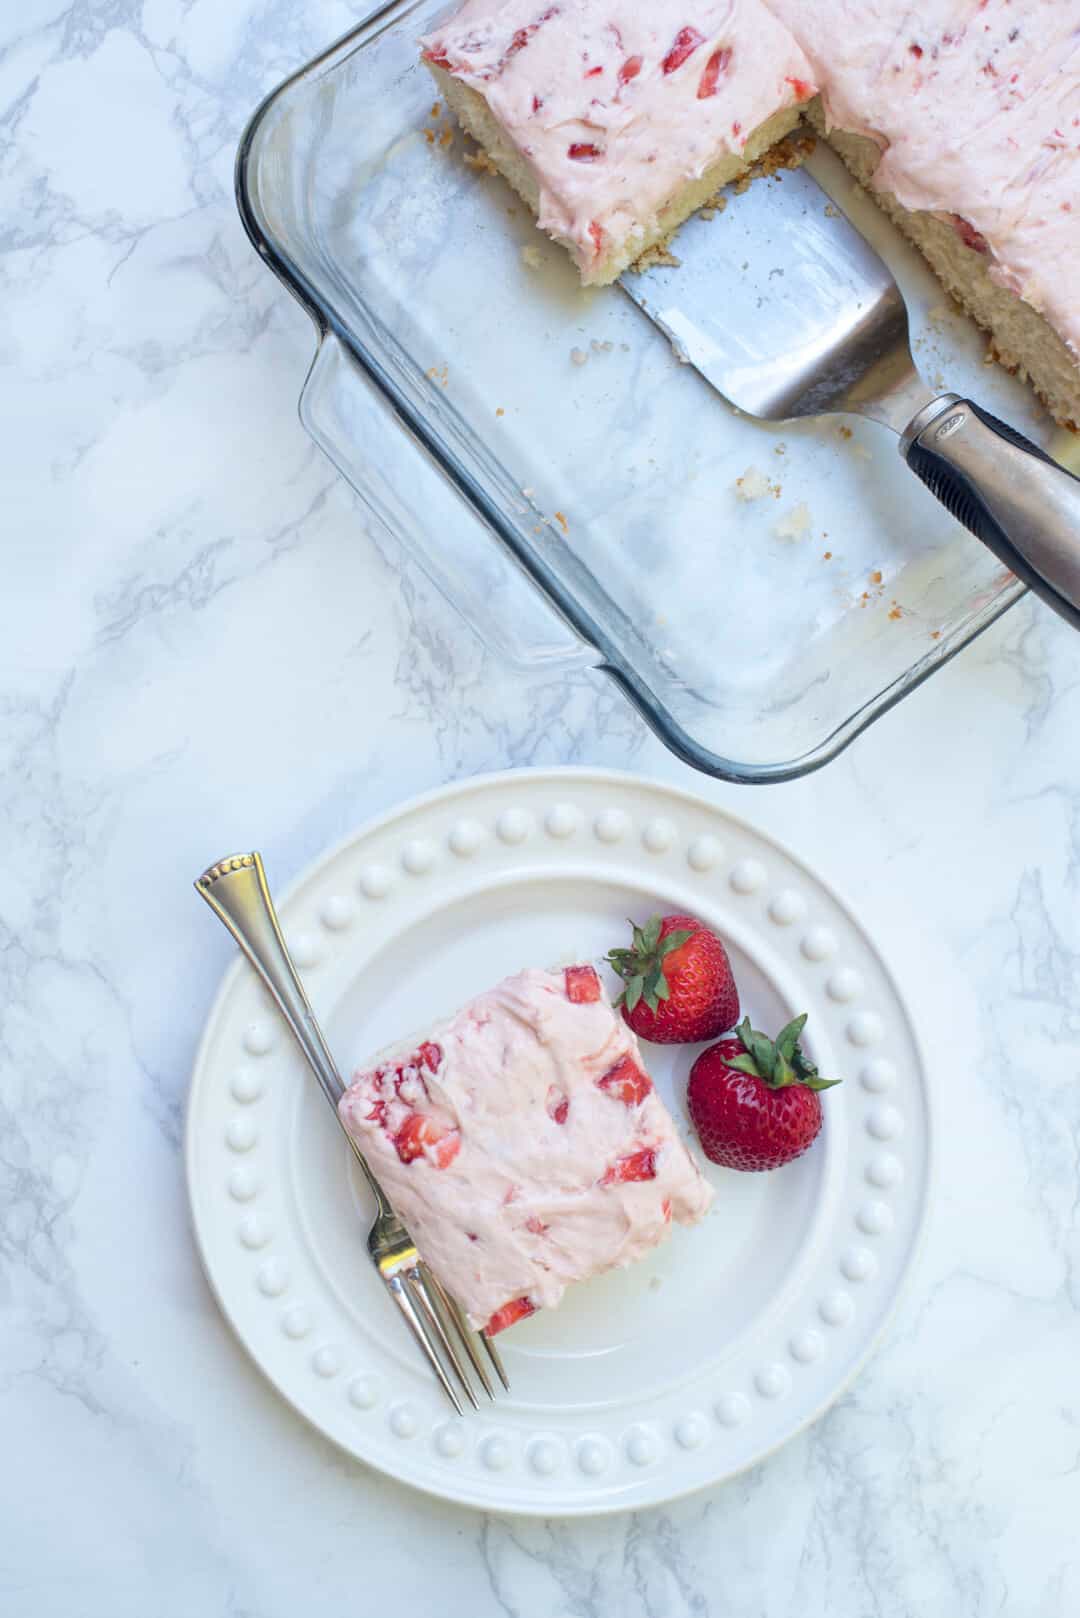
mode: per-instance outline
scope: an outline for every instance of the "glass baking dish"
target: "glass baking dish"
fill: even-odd
[[[892,435],[863,421],[765,425],[736,414],[687,366],[618,288],[583,290],[565,254],[543,237],[504,182],[465,162],[466,144],[439,107],[415,39],[447,9],[444,0],[411,0],[386,6],[278,88],[254,114],[237,155],[237,201],[255,247],[314,318],[320,344],[300,402],[303,423],[383,525],[399,537],[498,655],[530,668],[605,668],[675,754],[713,776],[752,783],[792,778],[819,767],[1017,601],[1023,588],[922,489],[900,461]],[[851,187],[845,204],[890,262],[909,299],[917,355],[929,380],[973,395],[1046,445],[1052,432],[1028,391],[982,360],[986,345],[876,208]]]

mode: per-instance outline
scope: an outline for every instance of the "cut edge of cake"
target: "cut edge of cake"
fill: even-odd
[[[989,357],[1029,385],[1061,428],[1080,432],[1080,362],[1051,324],[1034,306],[992,278],[993,257],[964,241],[956,223],[931,212],[908,210],[889,192],[874,186],[873,177],[882,153],[872,139],[837,128],[827,128],[822,100],[817,96],[811,103],[781,108],[752,132],[740,153],[724,152],[701,176],[684,181],[665,203],[654,223],[611,245],[585,265],[575,243],[553,236],[571,255],[586,287],[610,284],[652,250],[665,248],[683,222],[713,201],[721,189],[753,173],[756,164],[799,126],[805,113],[811,128],[837,152],[854,177],[924,257],[946,291],[991,339]],[[539,210],[539,187],[527,161],[507,135],[481,94],[435,63],[425,61],[443,97],[460,124],[536,216]]]
[[[688,179],[669,197],[651,226],[643,226],[625,239],[613,242],[584,265],[575,242],[552,236],[570,253],[586,286],[608,285],[651,250],[664,247],[679,227],[693,214],[710,203],[721,189],[751,173],[755,164],[795,129],[800,120],[801,105],[795,104],[780,109],[751,132],[740,152],[725,151],[699,176]],[[479,144],[493,164],[536,216],[540,205],[539,186],[526,159],[507,135],[482,95],[457,77],[431,61],[425,61],[443,97],[462,128]]]
[[[1080,430],[1080,363],[1052,325],[1033,305],[994,280],[991,273],[994,260],[987,252],[965,242],[956,223],[937,214],[905,208],[892,193],[874,186],[873,180],[882,152],[871,138],[827,126],[820,97],[806,109],[812,126],[839,155],[853,176],[923,256],[947,292],[991,339],[990,356],[1030,386],[1060,426],[1075,432]]]

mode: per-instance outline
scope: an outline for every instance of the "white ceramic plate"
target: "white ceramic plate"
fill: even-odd
[[[453,1500],[506,1512],[577,1515],[651,1505],[725,1478],[757,1461],[825,1410],[865,1357],[894,1304],[923,1226],[929,1173],[930,1122],[925,1071],[909,1014],[870,936],[829,889],[786,850],[702,800],[631,776],[562,769],[487,777],[437,791],[367,826],[303,875],[280,905],[286,934],[343,1071],[521,965],[598,956],[625,934],[625,916],[687,908],[716,926],[729,942],[744,1001],[756,1025],[772,1029],[805,1009],[819,1067],[848,1081],[825,1096],[826,1129],[805,1158],[771,1175],[742,1175],[705,1166],[719,1193],[710,1216],[634,1268],[571,1290],[560,1309],[525,1321],[499,1339],[514,1391],[465,1421],[453,1417],[386,1298],[365,1254],[369,1205],[335,1121],[250,968],[239,958],[225,979],[196,1058],[187,1121],[187,1170],[196,1236],[211,1284],[240,1341],[287,1400],[344,1450],[403,1481]],[[688,1131],[683,1092],[693,1050],[648,1047],[656,1084]]]

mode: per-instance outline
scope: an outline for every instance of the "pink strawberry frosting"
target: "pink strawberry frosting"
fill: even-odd
[[[604,248],[651,224],[681,183],[699,176],[726,151],[740,154],[748,136],[778,109],[806,99],[814,90],[806,57],[787,31],[758,0],[653,0],[647,5],[626,0],[467,0],[451,21],[423,40],[426,57],[478,91],[530,166],[540,187],[540,226],[567,243],[585,275]]]
[[[1080,356],[1080,4],[1067,0],[767,0],[808,52],[831,125],[873,138],[883,153],[875,178],[875,187],[893,193],[907,209],[931,211],[951,217],[965,243],[991,255],[993,277],[1041,311]]]
[[[357,1074],[340,1104],[340,1115],[433,1269],[476,1326],[508,1324],[533,1310],[557,1305],[568,1284],[634,1261],[667,1238],[673,1220],[692,1225],[704,1216],[713,1197],[648,1078],[635,1036],[611,1006],[591,966],[554,973],[531,968],[505,980],[418,1040],[394,1048]]]
[[[993,277],[1039,310],[1080,357],[1080,8],[1075,0],[732,0],[688,4],[686,0],[467,0],[452,20],[425,40],[425,54],[477,90],[530,165],[541,189],[540,226],[569,244],[585,276],[607,242],[622,243],[638,225],[649,225],[668,198],[777,110],[820,91],[832,126],[874,139],[883,153],[874,183],[908,207],[948,217],[967,246],[987,254]]]

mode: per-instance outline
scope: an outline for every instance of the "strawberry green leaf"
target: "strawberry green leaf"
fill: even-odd
[[[641,947],[645,953],[651,954],[655,952],[660,939],[660,931],[662,924],[662,916],[655,915],[650,918],[645,927],[641,932]]]
[[[772,1083],[776,1088],[786,1087],[798,1083],[798,1077],[794,1069],[779,1048],[778,1041],[775,1050],[775,1058],[772,1075]]]
[[[730,1059],[726,1059],[726,1066],[761,1080],[762,1076],[752,1056],[747,1054]]]
[[[777,1050],[789,1064],[793,1062],[800,1038],[807,1020],[807,1014],[804,1013],[794,1019],[785,1026],[777,1036],[775,1043]]]
[[[823,1079],[819,1077],[814,1077],[800,1080],[806,1087],[814,1091],[822,1091],[840,1084],[842,1080],[833,1080]]]
[[[648,986],[657,1000],[667,1000],[670,996],[670,988],[661,966],[657,965],[649,975]]]
[[[691,930],[685,929],[674,931],[668,934],[660,941],[656,952],[661,959],[678,949],[694,936]]]
[[[639,1002],[642,995],[644,984],[643,978],[639,975],[632,975],[627,981],[624,993],[620,998],[624,1000],[628,1010],[633,1010]]]

